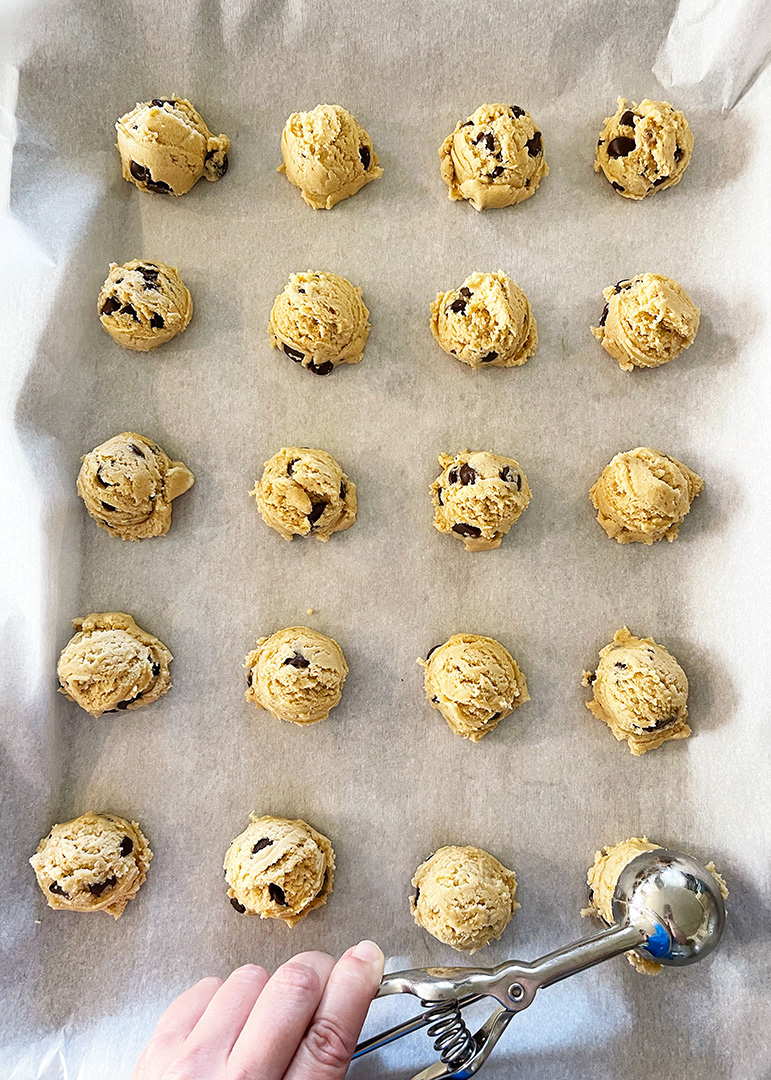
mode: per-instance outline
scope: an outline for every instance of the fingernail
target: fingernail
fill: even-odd
[[[365,939],[355,946],[351,951],[351,955],[369,964],[372,968],[378,972],[378,978],[382,975],[384,963],[384,956],[379,946],[371,940]]]

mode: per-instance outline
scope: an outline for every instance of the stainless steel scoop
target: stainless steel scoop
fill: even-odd
[[[725,906],[717,882],[707,870],[687,854],[669,849],[656,849],[633,858],[619,876],[612,903],[615,925],[595,936],[564,947],[533,962],[510,961],[489,969],[464,967],[415,969],[384,976],[377,997],[409,992],[419,998],[426,1012],[358,1045],[354,1058],[372,1051],[425,1026],[441,1059],[412,1079],[469,1078],[479,1071],[512,1018],[531,1004],[538,990],[631,949],[664,965],[683,966],[694,962],[709,954],[719,943],[725,924]],[[493,998],[500,1004],[476,1033],[469,1031],[460,1010],[486,996]]]

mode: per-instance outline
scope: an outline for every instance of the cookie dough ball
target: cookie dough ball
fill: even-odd
[[[369,135],[346,109],[338,105],[320,104],[311,111],[291,114],[282,132],[281,149],[283,164],[278,168],[295,187],[299,188],[304,201],[314,209],[331,209],[339,202],[355,194],[365,185],[383,175]]]
[[[101,289],[98,299],[98,310],[101,324],[108,334],[120,345],[130,350],[144,352],[150,351],[169,341],[186,328],[193,314],[192,298],[176,269],[159,262],[152,263],[139,260],[134,260],[123,265],[110,264],[110,272]]]
[[[687,702],[689,686],[685,673],[672,655],[652,638],[637,638],[624,627],[615,634],[612,642],[601,650],[599,663],[595,673],[584,671],[582,685],[593,687],[594,699],[586,704],[593,715],[607,723],[617,740],[626,740],[633,755],[640,755],[659,746],[665,741],[687,738],[691,733],[688,718]]]
[[[496,103],[482,105],[467,119],[457,124],[454,132],[447,136],[439,150],[442,180],[448,185],[450,200],[467,199],[476,210],[507,206],[521,202],[535,193],[541,180],[549,171],[543,153],[542,136],[531,116],[519,106]]]
[[[61,653],[57,667],[61,693],[94,717],[117,710],[138,709],[155,701],[171,688],[169,665],[173,655],[157,638],[141,629],[130,615],[120,612],[93,613],[73,621],[76,633]]]
[[[246,700],[282,719],[301,725],[307,725],[326,719],[332,709],[339,703],[348,669],[341,647],[332,639],[308,627],[289,627],[260,640],[246,658],[247,682]]]
[[[511,279],[500,271],[488,274],[476,272],[466,279],[461,287],[438,295],[431,307],[431,331],[443,350],[475,369],[483,366],[510,367],[523,365],[534,353],[537,345],[537,325],[526,296]]]
[[[516,460],[486,451],[474,452],[464,451],[454,456],[440,454],[438,459],[442,472],[430,487],[435,511],[434,526],[442,533],[453,534],[461,540],[468,551],[490,550],[499,546],[503,537],[527,507],[531,498],[531,492],[525,475]]]
[[[172,461],[158,445],[135,432],[123,432],[102,444],[83,457],[76,487],[90,516],[111,535],[130,541],[165,535],[171,526],[172,500],[187,491],[194,484],[194,476],[182,461]]]
[[[606,303],[597,327],[591,327],[592,332],[606,351],[618,361],[622,369],[631,371],[635,367],[657,367],[675,358],[695,340],[699,325],[700,312],[680,283],[662,275],[646,273],[627,280],[623,280],[603,290]]]
[[[230,141],[226,134],[213,135],[197,111],[188,100],[176,97],[137,104],[135,108],[116,121],[117,147],[121,157],[123,178],[142,190],[180,196],[188,192],[202,176],[212,182],[221,179],[227,170]]]
[[[471,953],[500,937],[519,905],[515,900],[517,885],[515,874],[484,850],[471,846],[445,846],[417,868],[412,884],[416,891],[410,901],[414,921],[435,938],[457,950]]]
[[[648,545],[665,538],[670,542],[674,541],[694,499],[704,488],[703,480],[684,464],[652,448],[638,447],[615,456],[605,468],[590,492],[592,503],[598,512],[597,519],[607,534],[622,544],[638,542]]]
[[[615,845],[606,847],[595,853],[595,860],[587,875],[589,890],[589,906],[580,913],[585,916],[589,915],[599,918],[608,926],[614,925],[612,902],[619,876],[628,863],[643,853],[663,847],[644,838],[633,837]],[[627,960],[641,973],[655,975],[660,973],[662,965],[632,950],[625,953]],[[725,881],[717,871],[713,863],[709,862],[705,867],[715,879],[724,898],[729,896]]]
[[[361,361],[370,329],[369,312],[362,299],[362,291],[346,279],[332,273],[307,271],[299,274],[292,274],[282,293],[276,298],[271,313],[268,331],[272,347],[283,351],[289,358],[317,375],[328,375],[340,364],[354,364]]]
[[[127,903],[135,897],[146,879],[148,867],[153,855],[148,842],[138,824],[109,813],[88,812],[80,817],[61,824],[56,824],[38,846],[37,853],[29,860],[35,872],[39,886],[50,908],[83,912],[105,910],[117,920],[122,915]]]
[[[426,660],[419,659],[418,663],[424,668],[425,691],[430,704],[441,712],[453,732],[473,741],[479,741],[518,706],[530,700],[524,675],[513,658],[502,644],[492,638],[470,634],[456,634],[443,644],[432,649]]]
[[[292,927],[313,910],[325,904],[332,891],[335,862],[334,852],[330,841],[303,820],[290,820],[271,816],[257,817],[252,814],[247,828],[232,843],[225,856],[224,867],[231,905],[238,913],[281,920]]]
[[[676,185],[680,180],[690,160],[694,142],[690,127],[684,115],[667,103],[645,99],[637,105],[619,97],[616,113],[607,119],[598,139],[594,169],[602,172],[615,190],[625,198],[639,200],[652,193]]]
[[[256,482],[250,494],[255,497],[259,511],[265,523],[291,542],[294,535],[306,536],[311,535],[317,540],[327,541],[334,532],[347,530],[355,522],[357,509],[356,488],[333,457],[320,449],[289,447],[281,450],[266,462],[262,478]]]

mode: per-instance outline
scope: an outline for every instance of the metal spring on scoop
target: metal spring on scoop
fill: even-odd
[[[476,1046],[473,1035],[463,1020],[458,1002],[454,1000],[437,1003],[421,999],[421,1006],[426,1010],[425,1019],[430,1022],[426,1032],[434,1042],[434,1048],[445,1065],[459,1066],[466,1062],[476,1050]]]

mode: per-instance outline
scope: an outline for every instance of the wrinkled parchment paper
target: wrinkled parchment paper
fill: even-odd
[[[769,78],[735,41],[760,41],[759,4],[722,24],[726,47],[710,64],[694,5],[567,2],[326,3],[183,0],[17,4],[6,8],[0,154],[10,215],[3,220],[3,393],[2,848],[2,1076],[45,1080],[125,1078],[166,1003],[196,978],[254,960],[272,968],[302,948],[343,949],[366,935],[380,941],[393,968],[460,961],[410,922],[407,900],[414,867],[443,843],[480,844],[518,872],[522,907],[502,939],[473,960],[531,959],[594,929],[581,920],[585,873],[596,848],[639,832],[714,860],[731,885],[729,924],[721,950],[701,965],[646,980],[619,959],[547,990],[510,1028],[485,1070],[485,1077],[755,1080],[771,1072],[769,946],[768,356]],[[49,826],[93,807],[139,819],[156,853],[147,884],[120,922],[48,910],[26,861]],[[305,818],[333,839],[339,867],[331,902],[294,929],[238,916],[224,898],[222,855],[251,810]],[[665,642],[689,673],[694,737],[635,760],[585,708],[580,675],[621,624]],[[174,691],[148,709],[94,721],[55,693],[55,662],[77,614],[124,609],[172,648]],[[482,215],[447,200],[435,151],[454,123],[486,99],[524,104],[540,123],[551,174],[525,205]],[[88,519],[74,493],[80,455],[122,429],[140,430],[193,468],[197,485],[176,503],[169,537],[130,546],[111,539]],[[121,180],[112,124],[138,100],[184,94],[234,143],[229,176],[175,201],[143,194]],[[499,637],[526,672],[532,700],[478,746],[457,740],[425,702],[416,657],[461,629]],[[267,347],[267,313],[290,272],[310,268],[340,272],[362,287],[374,327],[363,363],[318,380]],[[526,290],[539,323],[539,352],[523,369],[474,372],[449,361],[428,333],[429,302],[472,271],[502,268]],[[675,545],[617,547],[596,524],[586,492],[613,454],[643,443],[675,455],[707,482]],[[242,659],[260,635],[303,621],[337,638],[351,665],[343,701],[326,723],[303,731],[245,704]],[[595,136],[618,96],[664,96],[687,110],[697,142],[681,186],[638,205],[618,198],[591,168]],[[469,446],[515,455],[534,489],[532,505],[498,551],[473,555],[432,528],[428,490],[439,453]],[[310,211],[275,168],[286,115],[323,101],[346,104],[371,133],[386,174],[330,213]],[[703,310],[694,348],[664,369],[623,373],[590,336],[605,285],[645,269],[677,277]],[[247,493],[267,457],[289,443],[325,447],[359,487],[359,522],[327,545],[282,539],[263,525]],[[181,338],[147,357],[121,351],[99,328],[94,302],[109,261],[154,257],[178,266],[196,301],[194,321]],[[353,1067],[353,1077],[403,1077],[435,1057],[420,1033]],[[390,999],[373,1005],[368,1031],[412,1014],[414,1002]]]

